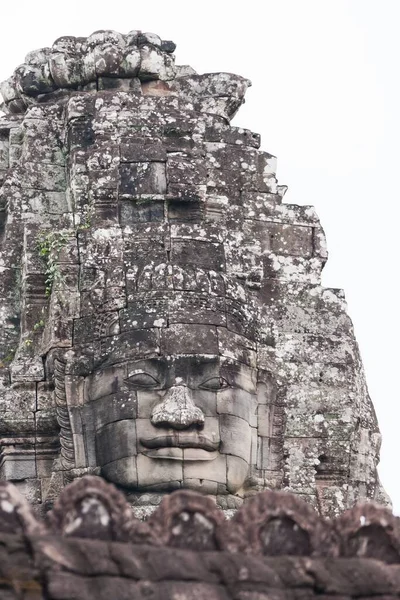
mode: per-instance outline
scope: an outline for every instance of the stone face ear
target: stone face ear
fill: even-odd
[[[400,521],[398,517],[393,516],[389,510],[374,503],[358,503],[351,509],[346,511],[333,522],[341,542],[340,553],[343,557],[373,558],[388,563],[400,563]]]
[[[259,554],[267,556],[293,555],[298,556],[337,556],[339,549],[336,535],[329,523],[321,518],[307,503],[295,496],[284,492],[267,491],[256,495],[247,501],[220,533],[222,547],[231,552],[240,552],[248,554]]]
[[[66,487],[57,500],[53,508],[47,515],[48,523],[53,530],[66,537],[76,537],[118,541],[127,541],[135,530],[135,521],[133,517],[131,508],[121,493],[111,484],[107,484],[102,478],[94,476],[85,476]]]
[[[27,535],[43,535],[47,532],[44,524],[37,520],[29,503],[20,493],[14,485],[5,481],[0,481],[0,533],[15,534],[21,533]]]
[[[218,532],[225,520],[223,514],[210,498],[188,490],[181,490],[164,497],[160,505],[150,518],[148,523],[155,537],[163,545],[202,551],[212,551],[220,548]]]

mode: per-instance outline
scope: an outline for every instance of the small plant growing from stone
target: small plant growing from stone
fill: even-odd
[[[16,348],[13,348],[8,351],[6,355],[1,358],[0,359],[0,368],[3,368],[8,366],[13,360],[15,356],[16,352]]]
[[[91,206],[87,206],[82,216],[82,220],[80,224],[76,227],[76,233],[90,229],[92,225],[93,207]]]
[[[34,332],[36,332],[40,330],[40,329],[44,327],[45,323],[43,319],[41,319],[35,323],[33,327]]]
[[[68,241],[68,235],[63,232],[50,232],[40,234],[38,241],[38,247],[39,255],[44,261],[46,268],[45,272],[46,276],[46,296],[49,297],[55,283],[62,281],[62,275],[60,271],[58,261],[61,251]]]

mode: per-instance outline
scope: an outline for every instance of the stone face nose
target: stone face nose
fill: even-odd
[[[186,386],[180,385],[171,387],[167,392],[161,403],[157,404],[154,408],[151,415],[151,421],[153,425],[158,426],[171,427],[175,429],[186,429],[193,425],[204,425],[204,415],[200,408],[195,406],[191,397],[190,391]]]

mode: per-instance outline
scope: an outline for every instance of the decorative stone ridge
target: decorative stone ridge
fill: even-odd
[[[268,491],[256,495],[228,521],[210,498],[188,490],[177,491],[166,497],[146,524],[136,520],[124,496],[111,485],[96,477],[85,477],[64,489],[44,523],[36,520],[28,504],[10,483],[0,483],[0,595],[2,599],[51,600],[117,598],[191,599],[314,598],[398,598],[400,594],[400,538],[399,519],[392,516],[387,509],[371,504],[360,504],[332,521],[323,520],[307,503],[288,493]]]
[[[187,96],[198,96],[219,98],[217,110],[224,116],[232,117],[242,102],[245,92],[250,82],[244,78],[231,74],[209,74],[197,76],[193,68],[185,66],[176,67],[173,54],[176,46],[173,42],[161,40],[156,34],[133,31],[125,35],[112,31],[97,31],[87,38],[61,37],[54,43],[52,48],[43,48],[28,54],[23,65],[17,68],[12,77],[0,84],[0,89],[4,102],[2,109],[11,114],[25,113],[29,107],[38,103],[54,102],[73,91],[122,90],[134,93],[143,91],[153,95],[183,94]],[[210,107],[215,108],[215,103],[210,102]]]
[[[52,48],[33,52],[2,87],[5,114],[0,123],[0,478],[13,481],[23,495],[46,512],[66,485],[86,474],[99,475],[116,484],[138,518],[147,519],[168,492],[183,488],[205,493],[230,515],[257,492],[269,488],[293,491],[324,515],[335,516],[361,498],[387,501],[376,474],[381,436],[367,390],[361,361],[342,291],[322,288],[320,278],[327,256],[323,231],[312,207],[281,203],[286,189],[276,181],[276,157],[261,150],[258,134],[229,125],[251,82],[237,75],[222,73],[199,75],[174,63],[174,44],[151,34],[102,31],[85,38],[60,38]],[[249,500],[248,510],[254,510],[254,527],[234,543],[256,545],[258,501]],[[76,526],[56,504],[51,519],[63,529]],[[114,500],[115,523],[128,522]],[[151,531],[164,540],[156,512]],[[218,530],[221,512],[209,517]],[[315,530],[309,531],[307,539],[313,546]]]

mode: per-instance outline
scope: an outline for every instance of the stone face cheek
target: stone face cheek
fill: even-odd
[[[99,475],[119,486],[139,517],[147,517],[165,494],[180,487],[205,492],[227,511],[237,508],[258,490],[286,488],[305,499],[324,515],[333,516],[360,499],[386,501],[376,470],[379,457],[380,434],[366,384],[360,356],[342,291],[321,287],[321,272],[327,259],[324,233],[313,208],[282,202],[287,187],[277,184],[275,157],[260,149],[260,135],[230,125],[251,82],[227,72],[198,75],[189,66],[175,66],[174,44],[150,33],[99,31],[86,38],[62,37],[51,47],[30,53],[21,67],[0,87],[4,102],[0,130],[0,478],[12,480],[32,502],[50,507],[64,486],[86,474]]]

